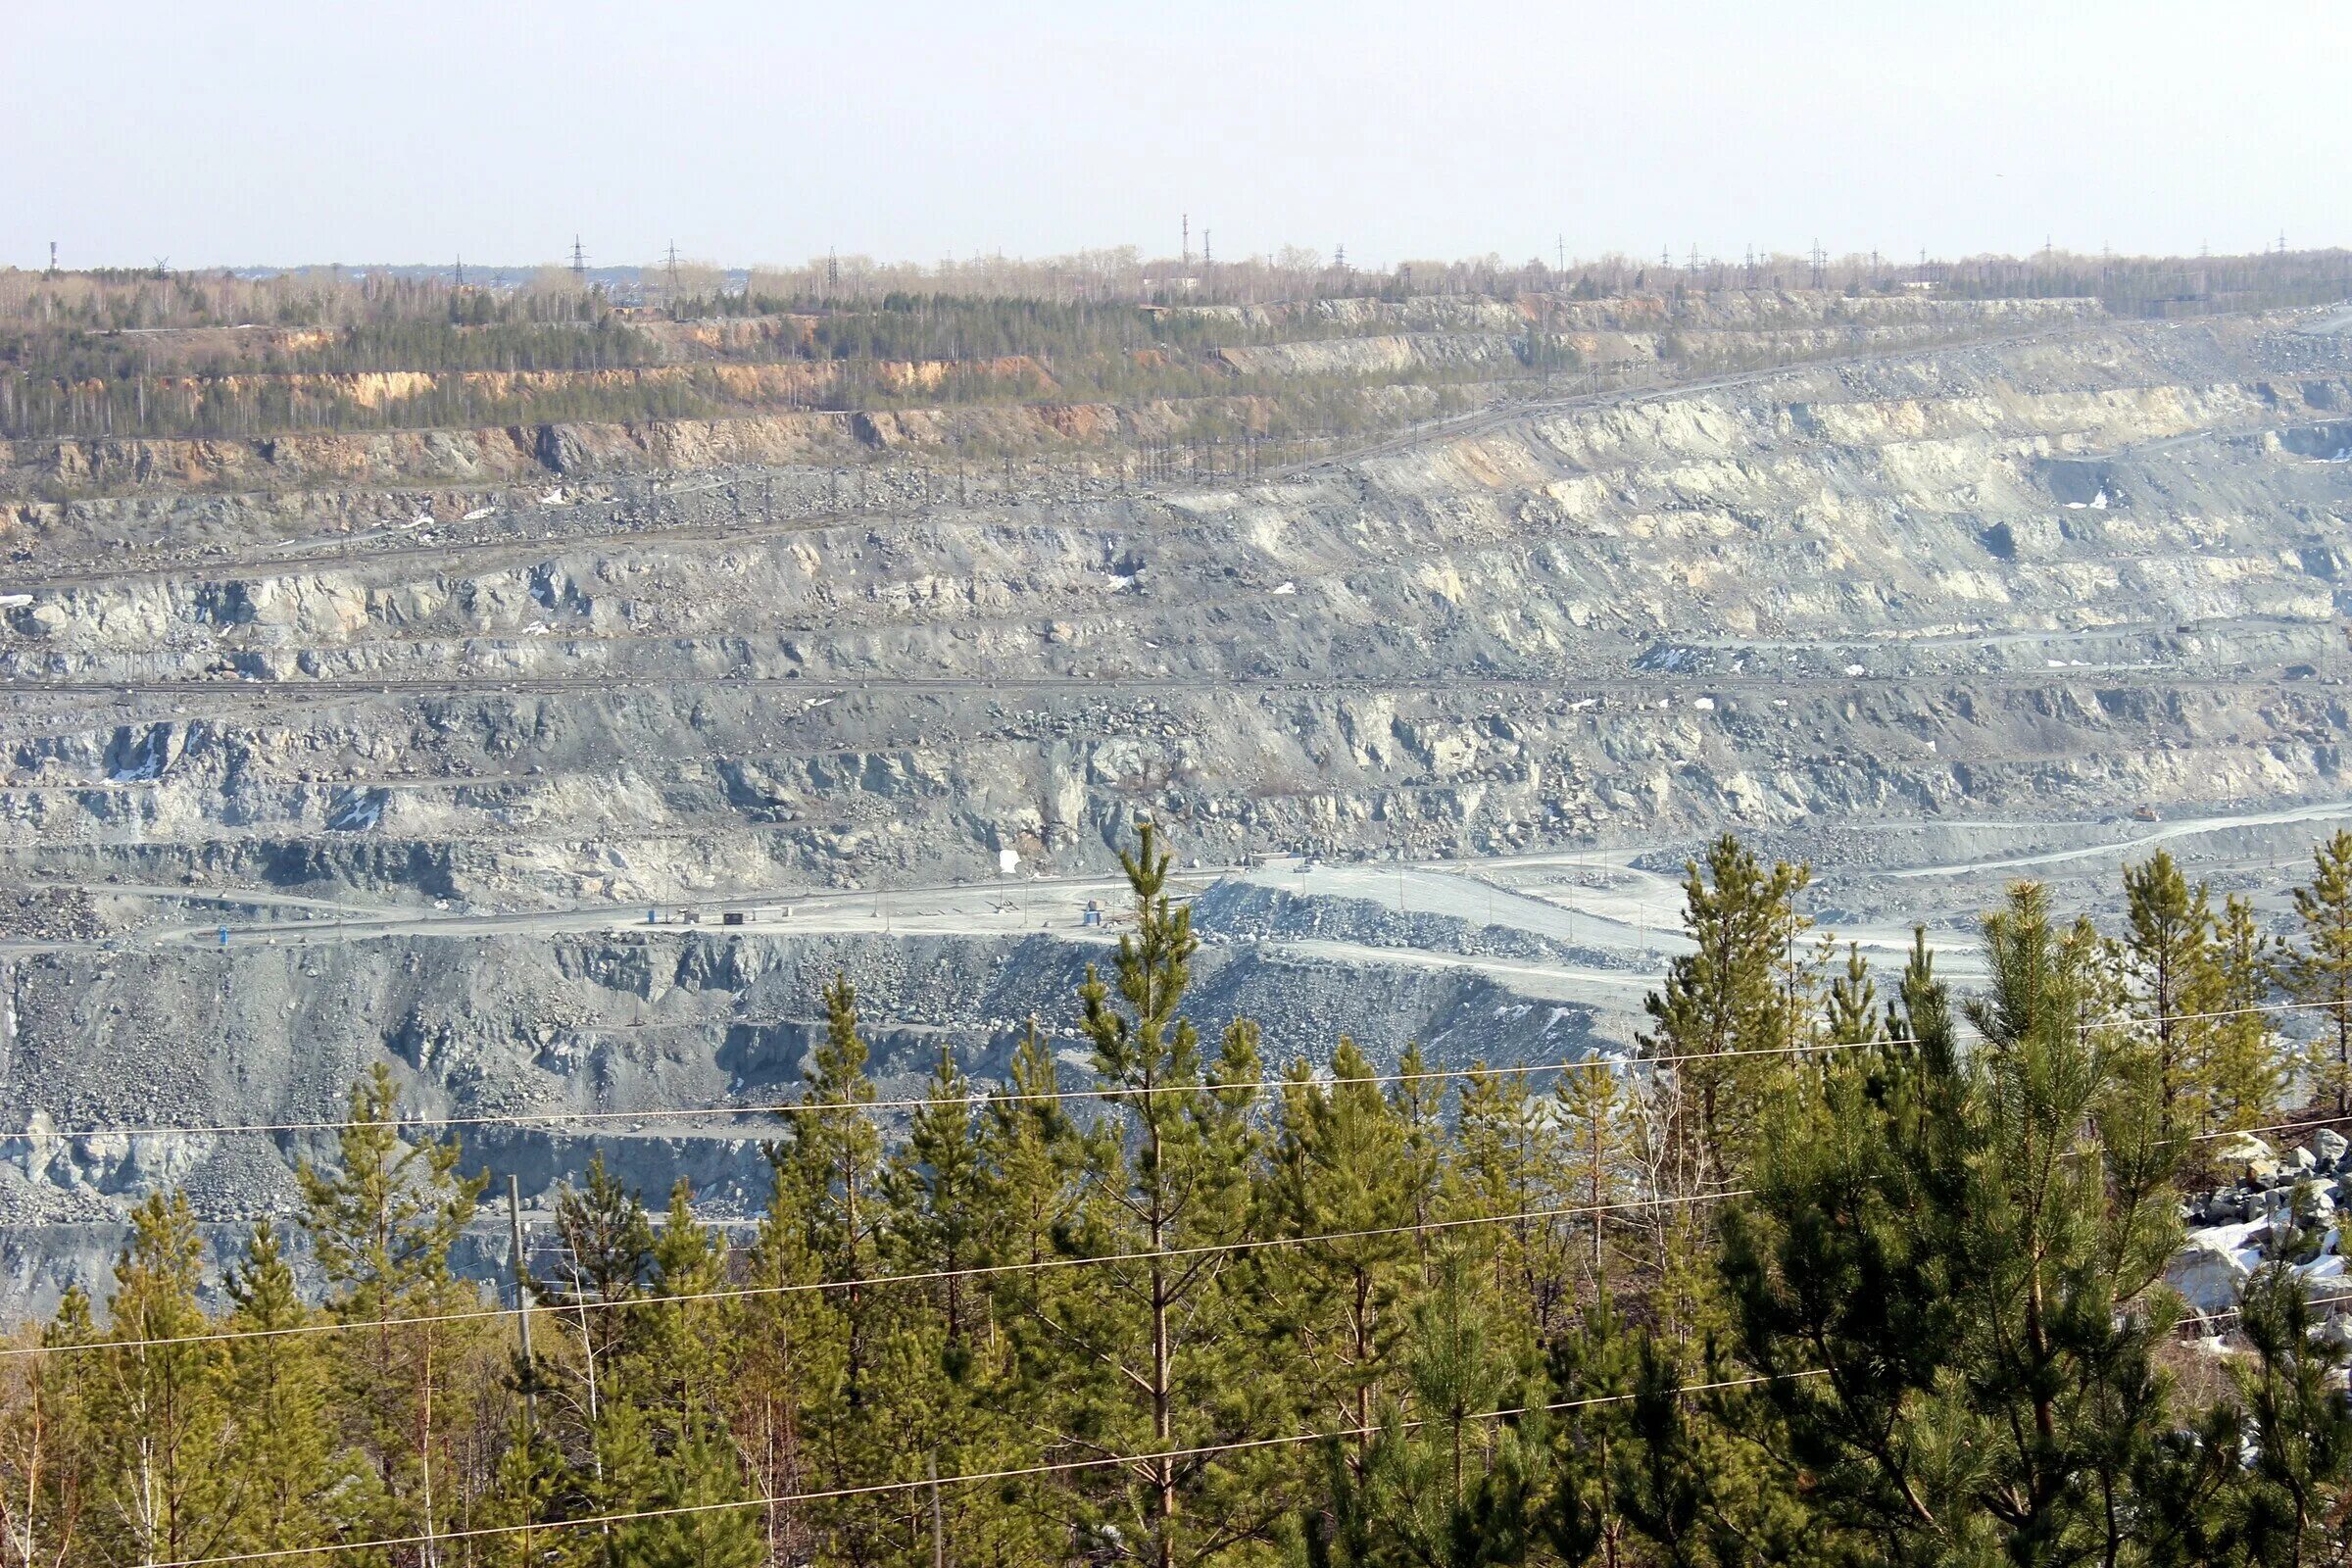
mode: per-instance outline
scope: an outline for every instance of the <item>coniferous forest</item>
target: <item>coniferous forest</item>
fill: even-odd
[[[2162,853],[2126,870],[2123,918],[2101,928],[2021,883],[1981,923],[1987,983],[1961,995],[1938,978],[1924,933],[1901,973],[1877,973],[1799,914],[1806,874],[1722,839],[1688,872],[1687,952],[1651,997],[1638,1059],[1439,1071],[1414,1051],[1384,1073],[1347,1041],[1312,1044],[1325,1068],[1281,1058],[1247,1021],[1205,1040],[1187,1021],[1190,917],[1164,891],[1169,856],[1149,828],[1129,860],[1134,925],[1071,1004],[1094,1077],[1064,1080],[1047,1032],[1033,1023],[1005,1088],[977,1093],[946,1051],[919,1105],[877,1106],[851,983],[837,979],[801,1101],[775,1115],[773,1201],[754,1233],[702,1223],[690,1188],[641,1196],[593,1167],[503,1290],[453,1275],[452,1252],[487,1197],[459,1145],[403,1125],[396,1080],[381,1066],[353,1089],[336,1158],[304,1168],[296,1222],[259,1225],[226,1278],[213,1277],[188,1200],[166,1191],[146,1200],[104,1304],[79,1296],[0,1349],[0,1556],[7,1568],[262,1562],[559,1568],[1116,1563],[1448,1568],[1478,1564],[2294,1564],[2341,1561],[2351,1546],[2352,1420],[2327,1308],[2281,1261],[2255,1272],[2236,1310],[2193,1323],[2162,1277],[2183,1235],[2182,1206],[2252,1130],[2296,1137],[2345,1113],[2352,1053],[2352,833],[2322,846],[2285,930],[2194,884]],[[2289,1190],[2316,1234],[2328,1198],[2316,1181]]]

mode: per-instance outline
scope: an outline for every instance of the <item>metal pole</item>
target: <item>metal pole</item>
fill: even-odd
[[[930,1484],[931,1520],[934,1551],[934,1568],[946,1568],[946,1558],[940,1491],[935,1450],[927,1456],[927,1471]]]
[[[510,1237],[512,1251],[514,1297],[523,1368],[526,1423],[535,1428],[535,1364],[532,1350],[527,1279],[519,1208],[519,1190],[518,1175],[511,1172],[509,1185]]]

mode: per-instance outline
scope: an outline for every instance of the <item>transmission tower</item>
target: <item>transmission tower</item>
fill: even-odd
[[[571,270],[576,280],[584,286],[587,278],[587,270],[585,257],[579,235],[575,233],[575,240],[572,255]]]
[[[1182,215],[1182,237],[1181,260],[1184,267],[1189,269],[1191,262],[1189,235],[1189,212]]]
[[[1213,266],[1212,231],[1204,225],[1203,234],[1203,242],[1201,262],[1204,269]]]
[[[668,303],[674,308],[679,292],[679,284],[676,248],[673,241],[668,246],[666,256],[666,274]]]
[[[1811,277],[1812,287],[1817,291],[1825,286],[1826,274],[1826,254],[1817,237],[1812,247],[1810,254]]]

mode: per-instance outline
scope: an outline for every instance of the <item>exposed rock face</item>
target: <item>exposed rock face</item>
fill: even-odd
[[[2075,307],[1759,298],[1557,306],[1545,320],[1502,301],[1329,301],[1290,309],[1295,339],[1231,350],[1235,372],[1267,380],[1425,372],[1433,384],[1352,387],[1374,427],[1442,410],[1440,370],[1498,365],[1549,336],[1588,364],[1688,365],[1707,334],[1746,334],[1822,362],[1634,391],[1539,398],[1261,473],[1231,453],[1173,480],[1137,451],[1208,417],[1263,429],[1266,393],[1201,404],[1042,404],[201,443],[55,443],[14,451],[0,612],[0,870],[39,889],[7,948],[0,1213],[88,1227],[90,1260],[140,1187],[184,1179],[217,1213],[284,1199],[294,1142],[77,1139],[75,1127],[319,1116],[363,1063],[387,1054],[430,1108],[571,1111],[773,1099],[793,1083],[819,982],[847,963],[866,990],[893,1081],[926,1072],[942,1030],[988,1073],[1030,1009],[1057,1020],[1096,939],[1064,906],[1044,935],[1009,884],[988,929],[889,936],[884,891],[1000,875],[1101,876],[1143,812],[1208,868],[1259,854],[1557,856],[1572,846],[1670,847],[1730,826],[1779,844],[1891,823],[1948,832],[2342,794],[2344,594],[2352,340],[2278,321],[2105,323]],[[1384,1054],[1418,1036],[1452,1060],[1566,1057],[1592,1039],[1590,1013],[1533,989],[1545,966],[1592,969],[1636,1005],[1659,912],[1619,907],[1614,952],[1447,916],[1224,892],[1204,906],[1202,1022],[1259,1012],[1280,1049],[1318,1058],[1344,1029]],[[870,935],[617,933],[683,900],[779,901],[851,886],[874,895]],[[689,1168],[726,1204],[757,1201],[756,1129],[733,1121],[602,1133],[654,1187]],[[483,1151],[539,1186],[578,1163],[589,1129],[504,1132]],[[1411,947],[1488,965],[1380,963]],[[426,929],[437,904],[478,924]]]
[[[982,873],[1004,841],[1050,869],[1099,868],[1134,809],[1172,815],[1204,859],[1266,849],[1527,847],[1576,834],[1796,824],[1811,815],[2257,799],[2331,788],[2344,716],[2332,670],[2346,468],[2279,444],[2352,394],[2352,381],[2260,378],[2258,345],[2221,328],[2113,327],[2082,341],[1967,349],[1520,415],[1457,435],[1234,489],[1010,500],[904,476],[846,518],[823,511],[839,479],[804,469],[702,492],[677,525],[652,491],[520,513],[563,521],[557,540],[317,551],[318,563],[37,582],[7,617],[0,669],[26,687],[130,688],[128,708],[42,697],[7,756],[0,831],[22,864],[256,873],[292,864],[304,881],[371,886],[384,868],[430,862],[438,886],[477,897],[648,896],[830,874]]]
[[[196,1133],[137,1130],[325,1118],[366,1064],[387,1055],[409,1088],[412,1114],[525,1118],[517,1124],[456,1127],[467,1164],[519,1175],[533,1200],[580,1169],[597,1147],[619,1177],[658,1195],[686,1174],[709,1214],[756,1215],[770,1190],[762,1144],[781,1124],[757,1108],[796,1099],[805,1059],[826,1026],[815,995],[838,971],[855,981],[881,1098],[920,1096],[943,1040],[983,1087],[1001,1079],[1029,1017],[1045,1019],[1078,1084],[1088,1055],[1072,1025],[1075,990],[1103,948],[1049,934],[992,939],[803,937],[671,930],[487,939],[395,938],[302,947],[255,942],[21,959],[9,974],[12,1028],[0,1107],[0,1217],[10,1230],[46,1225],[42,1251],[20,1258],[16,1298],[44,1305],[71,1281],[101,1288],[122,1206],[161,1183],[182,1186],[227,1249],[242,1235],[235,1217],[298,1208],[292,1160],[332,1157],[331,1132]],[[1264,955],[1247,945],[1212,944],[1197,957],[1191,1016],[1211,1040],[1236,1015],[1258,1021],[1270,1061],[1326,1063],[1343,1033],[1382,1060],[1420,1038],[1437,1065],[1581,1055],[1589,1044],[1586,1008],[1528,1005],[1475,972],[1438,967],[1391,968]]]

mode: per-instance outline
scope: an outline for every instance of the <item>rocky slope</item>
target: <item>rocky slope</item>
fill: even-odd
[[[647,897],[790,881],[976,873],[1007,847],[1052,870],[1098,869],[1137,809],[1182,822],[1188,852],[1214,860],[1269,849],[1509,848],[1590,834],[1788,824],[1815,813],[2236,800],[2323,790],[2335,775],[2342,718],[2335,618],[2348,485],[2327,438],[2352,380],[2262,376],[2259,339],[2211,328],[2157,328],[1765,374],[1737,384],[1538,408],[1452,436],[1230,487],[1048,497],[910,497],[848,515],[775,515],[757,481],[704,494],[695,526],[667,526],[657,497],[624,503],[617,529],[452,550],[426,544],[294,563],[24,583],[0,654],[18,716],[0,795],[0,836],[21,870],[212,873],[473,899]]]
[[[118,495],[19,502],[0,595],[0,872],[24,893],[7,963],[0,1201],[10,1219],[85,1227],[40,1251],[90,1268],[129,1195],[162,1178],[190,1181],[214,1217],[284,1201],[293,1141],[76,1139],[76,1127],[317,1117],[364,1061],[388,1055],[430,1108],[554,1112],[755,1102],[789,1092],[822,978],[844,965],[866,987],[891,1085],[911,1085],[943,1038],[987,1073],[1032,1009],[1055,1024],[1098,939],[1078,906],[1107,887],[1055,881],[1043,918],[1001,871],[1099,880],[1146,812],[1203,872],[1258,855],[1530,857],[1594,846],[1666,851],[1727,826],[1799,845],[1853,826],[2068,820],[2342,795],[2352,356],[2326,317],[2126,324],[2056,305],[1966,315],[1947,302],[1764,299],[1659,321],[1630,302],[1558,307],[1548,330],[1568,338],[1794,334],[1825,359],[1640,387],[1554,386],[1332,456],[1169,474],[1147,407],[1112,409],[1058,446],[944,464],[939,434],[988,419],[1069,423],[1068,407],[769,416],[657,429],[321,435],[350,453],[78,451]],[[1279,1060],[1354,1031],[1383,1056],[1421,1037],[1452,1060],[1553,1058],[1622,1031],[1641,985],[1625,955],[1443,918],[1224,892],[1204,906],[1201,1019],[1263,1015]],[[1348,359],[1439,339],[1459,360],[1531,329],[1516,303],[1342,303],[1362,319],[1239,323],[1264,377],[1353,373]],[[650,1187],[687,1169],[737,1209],[757,1197],[756,1123],[604,1131]],[[484,1137],[493,1163],[544,1185],[576,1165],[596,1124],[553,1122]],[[628,928],[683,903],[794,904],[837,901],[735,934]],[[1609,1025],[1544,989],[1564,968],[1624,1001]],[[893,932],[887,890],[921,888],[938,906]],[[1440,413],[1438,377],[1376,394]],[[57,1286],[19,1252],[21,1292]]]

